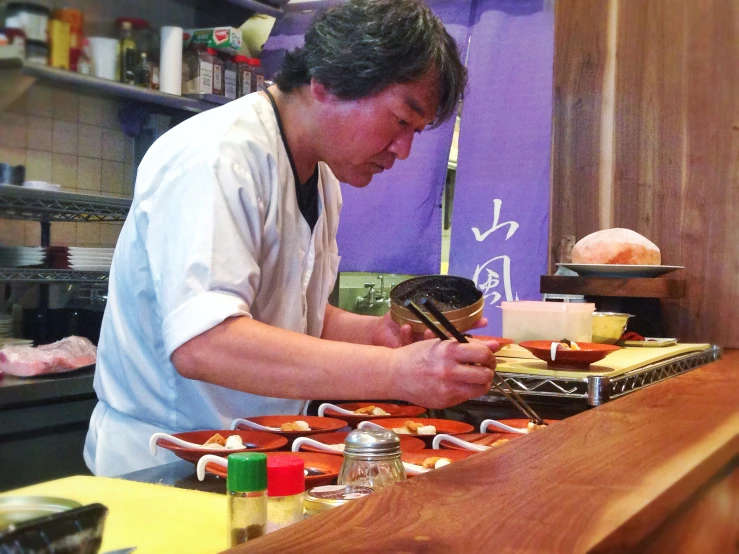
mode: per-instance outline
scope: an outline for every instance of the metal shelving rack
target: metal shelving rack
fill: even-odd
[[[70,283],[85,283],[101,285],[107,285],[108,279],[108,273],[106,272],[51,269],[35,268],[0,268],[0,283],[17,283],[19,282],[37,284]]]
[[[50,246],[50,226],[52,222],[67,221],[87,222],[92,221],[123,221],[131,207],[131,199],[107,197],[57,191],[48,191],[9,185],[0,185],[0,217],[7,218],[39,221],[41,225],[41,246]],[[48,284],[55,283],[76,283],[107,284],[108,272],[66,270],[35,268],[0,268],[0,283],[18,282]],[[46,291],[42,296],[42,304],[46,303]]]
[[[686,372],[722,358],[722,349],[716,345],[706,350],[681,355],[636,369],[613,378],[601,376],[585,376],[578,378],[556,378],[518,373],[498,372],[512,388],[522,396],[533,399],[551,399],[556,401],[585,403],[590,406],[598,406],[621,396]],[[501,397],[492,392],[473,401],[484,403],[499,402]]]
[[[34,220],[42,222],[67,221],[120,221],[124,220],[131,206],[131,199],[104,197],[85,194],[40,190],[11,185],[0,185],[0,217],[14,219]]]

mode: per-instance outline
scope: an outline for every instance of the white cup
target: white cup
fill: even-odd
[[[90,52],[93,62],[93,74],[98,77],[118,81],[118,46],[119,42],[117,39],[105,37],[89,37]]]

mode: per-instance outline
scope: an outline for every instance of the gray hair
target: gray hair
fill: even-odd
[[[281,91],[286,92],[307,84],[314,78],[341,99],[351,100],[371,96],[380,92],[390,85],[408,83],[422,78],[431,72],[438,76],[439,107],[433,126],[439,125],[453,116],[467,81],[467,71],[460,59],[458,47],[441,22],[421,0],[351,0],[346,3],[328,10],[317,18],[306,33],[304,46],[287,53],[275,81]]]

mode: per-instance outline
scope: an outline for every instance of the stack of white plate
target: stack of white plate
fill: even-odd
[[[31,340],[12,337],[12,320],[9,316],[0,314],[0,347],[9,346],[32,345],[33,343]]]
[[[114,249],[112,248],[98,248],[68,247],[68,260],[70,269],[85,271],[109,271],[111,265]]]
[[[10,268],[29,267],[44,265],[46,255],[44,247],[20,247],[4,246],[0,248],[0,267]]]
[[[10,317],[5,315],[0,315],[0,338],[11,337],[12,335],[12,321]]]

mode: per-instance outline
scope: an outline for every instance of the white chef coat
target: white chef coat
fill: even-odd
[[[259,94],[252,94],[186,120],[160,138],[148,151],[138,170],[133,203],[118,240],[111,269],[108,300],[101,329],[94,386],[99,400],[91,419],[84,451],[86,464],[96,475],[116,475],[176,460],[171,453],[160,448],[155,458],[149,452],[148,439],[155,431],[171,433],[202,429],[227,429],[233,418],[272,414],[298,414],[305,408],[305,401],[263,397],[184,378],[175,369],[169,358],[176,348],[232,316],[246,316],[274,326],[320,337],[327,302],[338,272],[339,259],[336,238],[341,201],[340,184],[325,164],[319,163],[319,217],[312,234],[298,207],[293,174],[271,104]]]

